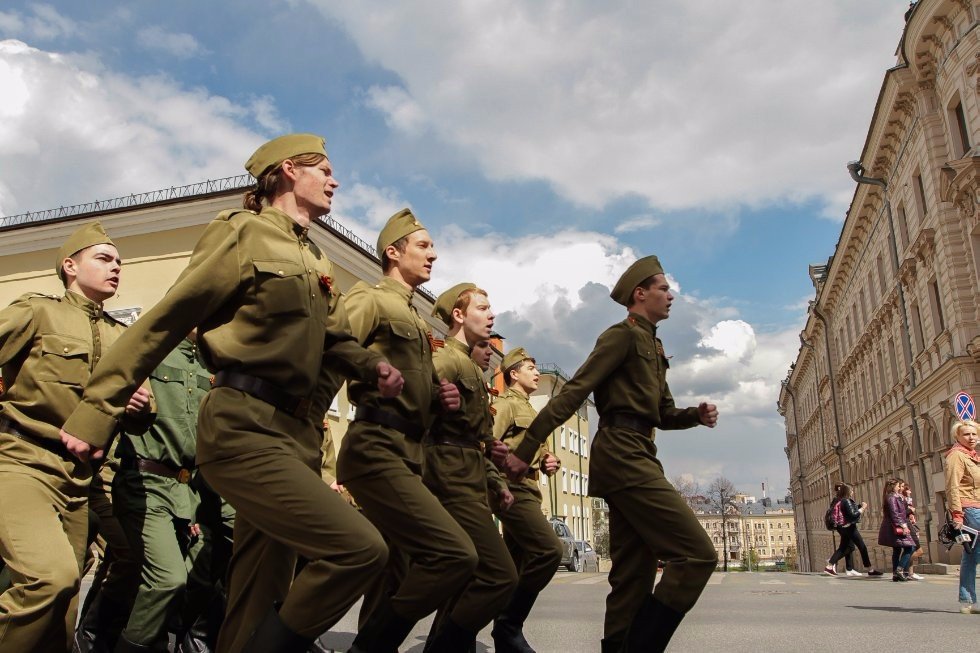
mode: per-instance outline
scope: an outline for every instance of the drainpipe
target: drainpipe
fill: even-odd
[[[863,176],[864,168],[860,161],[854,161],[847,164],[847,168],[852,179],[859,184],[868,184],[881,187],[884,193],[886,213],[889,227],[889,243],[893,267],[896,272],[896,285],[901,313],[904,338],[901,339],[904,359],[909,373],[909,387],[903,394],[903,401],[910,411],[914,441],[919,461],[920,487],[921,495],[931,502],[931,498],[923,455],[924,451],[918,423],[917,409],[907,396],[918,386],[912,359],[911,334],[902,283],[898,276],[899,264],[899,254],[890,204],[887,182],[883,179]],[[926,541],[931,543],[931,511],[927,510],[925,516]],[[931,547],[927,547],[929,562],[933,562]]]
[[[803,542],[806,548],[806,555],[803,559],[806,563],[806,568],[802,571],[810,571],[811,559],[810,532],[806,506],[806,502],[805,477],[800,450],[800,433],[798,421],[795,393],[787,381],[783,380],[782,385],[789,395],[792,400],[793,415],[796,441],[796,450],[799,470],[798,479],[800,483],[801,500],[804,523],[803,533],[804,537]]]
[[[842,481],[845,482],[844,449],[842,444],[841,427],[838,406],[836,383],[833,360],[831,356],[830,337],[830,324],[826,317],[821,313],[817,302],[813,302],[812,307],[813,312],[816,318],[822,322],[824,335],[826,353],[828,361],[828,374],[830,382],[832,404],[836,437],[836,443],[834,446],[834,450],[838,457],[839,471]]]

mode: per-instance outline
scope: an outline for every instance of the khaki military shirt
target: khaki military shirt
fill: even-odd
[[[492,438],[492,428],[488,393],[481,368],[471,359],[469,348],[456,338],[449,338],[445,345],[433,354],[433,361],[438,377],[456,384],[460,394],[460,409],[442,414],[436,418],[426,442],[423,478],[426,484],[444,503],[467,501],[485,502],[488,488],[495,492],[506,485],[495,466],[484,455],[485,448]],[[454,442],[469,443],[472,447],[450,444]]]
[[[349,385],[349,397],[356,406],[366,406],[394,412],[404,419],[415,422],[427,428],[431,424],[438,406],[438,383],[432,358],[431,333],[427,324],[418,314],[411,302],[415,292],[391,277],[384,277],[374,287],[359,281],[345,297],[351,330],[356,339],[371,351],[387,358],[403,375],[404,386],[400,396],[393,398],[383,398],[375,385],[352,380]]]
[[[594,394],[598,416],[626,413],[645,419],[660,429],[683,429],[700,424],[697,407],[682,409],[675,407],[666,379],[668,363],[654,325],[641,316],[631,313],[625,320],[611,327],[601,334],[590,356],[563,388],[542,410],[527,430],[525,439],[516,449],[516,456],[529,463],[538,449],[552,431],[572,415],[590,395]],[[645,434],[619,427],[600,428],[592,445],[590,467],[590,496],[602,496],[623,488],[641,486],[664,476],[662,465],[657,458],[653,432]]]
[[[377,364],[384,359],[363,349],[353,340],[342,312],[337,312],[337,294],[332,291],[331,263],[303,229],[281,210],[266,206],[260,214],[239,210],[222,212],[208,227],[193,251],[188,266],[162,300],[142,316],[128,331],[122,345],[104,358],[87,388],[82,402],[66,423],[65,430],[96,446],[104,445],[133,388],[197,325],[198,342],[204,362],[210,371],[231,370],[259,377],[294,396],[312,397],[323,364],[339,366],[345,373],[375,383]]]
[[[106,314],[100,304],[70,290],[61,297],[33,294],[24,295],[0,312],[0,364],[7,391],[0,398],[0,416],[10,420],[27,435],[60,443],[59,429],[78,404],[93,369],[109,348],[125,331],[126,327]],[[135,389],[135,385],[126,396],[123,407]]]
[[[493,401],[493,434],[494,438],[502,441],[513,450],[517,449],[524,439],[526,430],[531,424],[537,413],[531,404],[528,396],[511,386]],[[539,494],[540,490],[537,479],[525,478],[519,483],[510,485],[511,489],[522,488]],[[529,462],[531,469],[539,469],[543,458],[547,451],[546,445],[542,442],[539,446]]]

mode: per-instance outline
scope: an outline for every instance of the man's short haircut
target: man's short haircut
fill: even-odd
[[[648,277],[635,286],[631,292],[629,305],[627,306],[630,307],[635,304],[635,298],[634,293],[636,288],[641,288],[645,290],[649,290],[653,285],[655,281],[656,274]]]
[[[408,236],[404,236],[391,244],[390,246],[395,248],[399,253],[403,253],[406,251],[408,243]],[[390,267],[392,262],[384,251],[379,253],[383,272],[387,272]]]

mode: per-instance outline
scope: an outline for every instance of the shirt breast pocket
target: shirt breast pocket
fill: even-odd
[[[400,370],[410,369],[415,370],[420,369],[421,357],[421,336],[417,327],[410,322],[398,320],[390,320],[389,325],[390,341],[391,345],[390,352],[386,352],[391,363]]]
[[[305,268],[297,262],[285,260],[253,260],[255,271],[255,286],[256,304],[261,313],[269,316],[282,315],[309,316],[312,300],[309,296],[310,290]]]
[[[90,375],[89,363],[91,354],[90,349],[90,344],[84,340],[60,334],[41,334],[41,357],[38,375],[40,381],[60,383],[70,385],[84,386]]]

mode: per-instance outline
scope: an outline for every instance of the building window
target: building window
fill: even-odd
[[[904,204],[900,204],[896,212],[898,247],[899,251],[903,251],[907,247],[909,238],[908,234],[907,217]]]
[[[922,351],[924,347],[924,342],[921,316],[918,304],[917,302],[911,305],[911,311],[913,338],[915,347],[917,353]]]
[[[947,116],[949,123],[949,127],[953,158],[958,159],[964,157],[971,147],[969,132],[962,104],[959,97],[955,97],[947,111]]]
[[[894,342],[893,338],[889,338],[887,344],[889,357],[891,376],[889,377],[893,379],[892,383],[895,384],[900,376],[900,372],[898,366]]]
[[[567,470],[562,469],[562,488],[563,492],[568,493],[568,479]]]
[[[933,323],[934,337],[937,336],[945,330],[945,324],[941,302],[941,297],[937,281],[934,277],[929,284],[929,295],[931,315]]]
[[[884,267],[881,253],[876,258],[876,265],[882,297],[886,292],[886,279],[884,271]]]
[[[560,426],[560,446],[563,450],[567,448],[566,441],[566,430],[564,426]]]
[[[918,214],[920,221],[927,215],[927,207],[925,197],[924,186],[921,171],[918,171],[913,177],[914,187],[913,187]]]
[[[883,395],[888,392],[888,386],[886,380],[882,354],[879,349],[876,353],[877,363],[880,385],[880,394]]]

